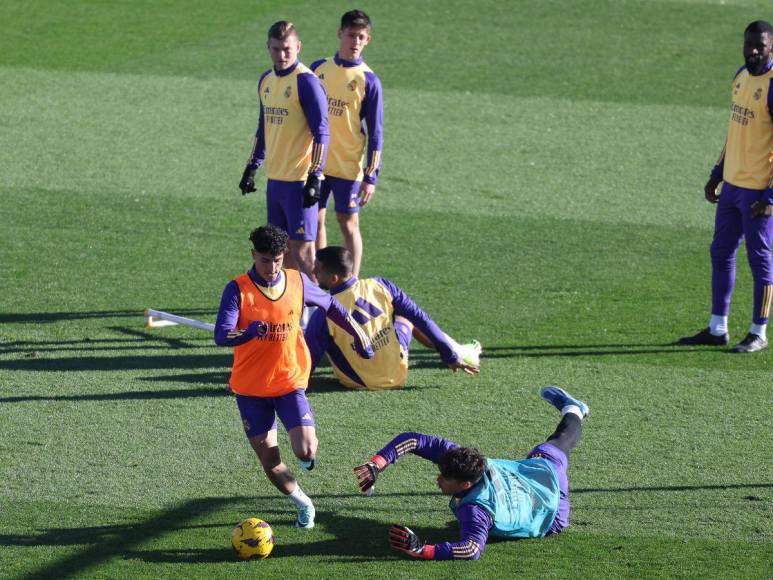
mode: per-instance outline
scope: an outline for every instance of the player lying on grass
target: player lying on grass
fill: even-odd
[[[541,397],[561,411],[562,418],[554,433],[543,443],[537,446],[522,460],[487,459],[477,449],[461,447],[455,443],[436,436],[408,432],[398,435],[368,462],[354,468],[361,491],[370,495],[379,473],[409,452],[436,463],[440,471],[436,484],[444,494],[451,496],[450,507],[460,525],[460,541],[427,544],[406,526],[396,525],[389,529],[390,546],[413,557],[430,560],[465,560],[481,558],[488,536],[503,538],[530,538],[559,533],[569,525],[568,457],[580,438],[582,421],[589,413],[588,405],[574,398],[561,388],[550,386],[540,390]]]
[[[445,334],[425,312],[399,286],[384,278],[358,279],[353,273],[352,253],[339,245],[320,249],[316,256],[314,273],[321,287],[327,289],[347,309],[369,337],[375,353],[374,359],[364,361],[352,349],[352,337],[327,321],[323,312],[313,313],[305,333],[312,359],[312,370],[326,352],[342,385],[352,388],[382,389],[399,388],[405,385],[408,372],[408,352],[412,337],[416,337],[422,344],[437,351],[445,364],[455,371],[461,370],[471,375],[479,372],[479,355],[481,351],[480,343],[461,345]]]
[[[282,268],[288,237],[286,232],[272,225],[256,228],[251,234],[253,266],[249,272],[228,283],[223,292],[214,332],[215,343],[221,346],[234,347],[233,369],[228,384],[234,393],[246,434],[269,480],[281,492],[289,497],[298,509],[297,527],[314,528],[315,509],[312,502],[301,489],[289,468],[282,462],[278,448],[276,414],[287,430],[293,452],[307,471],[313,468],[318,444],[313,411],[305,394],[311,369],[309,352],[300,329],[300,318],[305,304],[317,306],[321,315],[330,319],[352,337],[353,345],[359,356],[372,357],[373,353],[368,340],[341,305],[309,280],[307,276],[296,270]]]

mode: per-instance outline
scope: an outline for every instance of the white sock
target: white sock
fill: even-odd
[[[293,503],[299,508],[313,505],[311,499],[304,493],[296,481],[296,487],[288,496]]]
[[[575,405],[566,405],[561,409],[561,413],[562,417],[567,414],[571,413],[577,416],[582,420],[584,417],[582,411],[579,406]]]
[[[728,331],[728,316],[721,316],[712,314],[710,320],[709,325],[710,333],[713,335],[720,336],[726,334]]]
[[[754,324],[754,322],[751,326],[750,333],[760,336],[763,340],[767,340],[766,334],[766,330],[767,324]]]

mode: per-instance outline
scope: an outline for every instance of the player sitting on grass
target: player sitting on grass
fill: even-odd
[[[437,351],[445,364],[455,371],[462,370],[469,374],[478,373],[481,348],[478,342],[461,345],[445,334],[425,312],[404,292],[394,283],[384,278],[358,279],[352,272],[353,265],[352,254],[345,248],[338,246],[328,246],[316,254],[314,273],[320,286],[326,289],[350,312],[353,319],[358,322],[370,339],[375,353],[374,359],[364,361],[352,349],[352,337],[326,320],[323,312],[314,312],[305,333],[312,359],[312,368],[316,367],[323,354],[327,353],[335,373],[343,385],[352,388],[385,389],[399,388],[405,385],[408,372],[408,353],[412,335],[424,345]]]
[[[467,560],[480,558],[489,535],[502,538],[519,538],[542,537],[560,532],[569,525],[568,457],[580,438],[582,421],[588,415],[589,407],[583,402],[575,399],[561,388],[550,386],[540,390],[541,397],[561,411],[562,417],[557,429],[545,442],[537,446],[522,460],[487,459],[477,449],[461,447],[440,437],[412,432],[399,434],[368,462],[353,468],[361,490],[369,496],[379,473],[402,456],[411,453],[432,461],[438,465],[440,472],[436,482],[443,494],[451,496],[450,507],[460,524],[460,541],[435,544],[426,544],[406,526],[396,525],[389,529],[389,541],[392,548],[416,558],[431,560]]]

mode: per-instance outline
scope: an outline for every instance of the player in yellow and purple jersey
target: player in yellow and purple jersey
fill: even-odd
[[[352,349],[352,340],[334,324],[328,324],[323,311],[314,312],[305,333],[313,370],[325,353],[332,363],[335,374],[343,385],[355,389],[395,389],[405,385],[408,373],[408,356],[410,343],[414,337],[427,347],[436,350],[445,364],[454,371],[461,370],[469,374],[478,374],[481,348],[477,341],[466,345],[460,345],[440,329],[437,325],[406,293],[390,280],[383,278],[358,279],[352,272],[352,255],[347,249],[339,246],[330,246],[317,251],[314,271],[320,287],[330,290],[332,296],[347,310],[369,338],[375,354],[371,360],[361,362]]]
[[[728,329],[728,313],[735,280],[736,255],[740,242],[744,239],[754,282],[754,300],[752,324],[747,336],[731,351],[746,353],[767,349],[766,329],[773,299],[773,261],[771,257],[771,244],[773,240],[773,27],[766,21],[754,21],[745,29],[743,53],[745,64],[736,74],[731,87],[732,105],[726,144],[704,189],[706,200],[717,205],[714,236],[711,246],[712,270],[712,308],[709,326],[695,335],[680,338],[678,343],[685,345],[725,345],[729,342]],[[724,181],[720,196],[716,188]]]
[[[330,134],[330,141],[319,207],[317,249],[324,248],[327,244],[325,224],[327,203],[332,192],[337,220],[340,226],[345,247],[352,253],[354,261],[354,275],[358,277],[362,256],[362,239],[359,226],[359,209],[371,200],[374,194],[381,162],[383,113],[381,81],[362,59],[362,52],[371,40],[371,21],[367,14],[359,10],[352,10],[343,15],[338,33],[339,47],[335,57],[317,60],[310,67],[321,81],[327,93]],[[365,152],[365,169],[361,165]]]
[[[258,168],[265,163],[267,178],[267,206],[268,222],[288,232],[289,242],[288,266],[312,276],[320,185],[329,139],[326,95],[319,79],[304,65],[298,61],[301,43],[293,24],[285,20],[272,25],[268,32],[267,46],[274,68],[262,73],[258,85],[260,111],[255,143],[239,186],[243,194],[255,191],[254,177]]]

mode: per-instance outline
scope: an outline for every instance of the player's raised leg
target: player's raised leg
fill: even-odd
[[[587,404],[573,397],[562,388],[555,386],[545,386],[540,391],[540,396],[561,412],[562,418],[554,433],[546,441],[561,449],[568,456],[574,448],[579,440],[581,433],[581,422],[589,415],[589,408]]]

